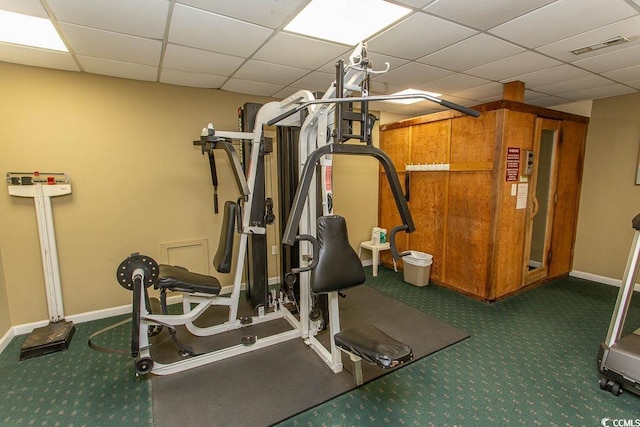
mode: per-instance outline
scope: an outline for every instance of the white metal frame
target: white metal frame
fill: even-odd
[[[9,195],[20,197],[29,197],[34,199],[39,236],[41,254],[49,318],[51,322],[58,322],[64,319],[63,300],[55,234],[52,210],[51,197],[61,196],[71,193],[71,185],[67,176],[60,173],[50,175],[65,176],[66,183],[44,184],[40,182],[35,182],[31,185],[8,185]]]
[[[366,61],[366,47],[361,43],[355,48],[343,72],[343,94],[336,94],[336,84],[332,84],[320,100],[316,100],[310,91],[302,90],[279,102],[266,103],[258,112],[253,132],[216,132],[215,136],[230,139],[250,140],[252,145],[249,169],[246,177],[250,196],[245,200],[243,208],[242,228],[237,256],[237,262],[231,294],[227,296],[215,296],[200,294],[183,294],[183,315],[162,315],[150,314],[146,307],[142,307],[140,330],[140,358],[150,358],[147,328],[153,325],[184,325],[195,336],[207,336],[243,327],[238,317],[238,305],[249,234],[266,233],[266,229],[250,225],[250,216],[256,179],[258,157],[262,140],[263,126],[276,119],[278,125],[290,126],[299,125],[299,115],[289,113],[306,109],[307,115],[301,126],[299,141],[300,174],[310,154],[322,146],[333,143],[334,112],[337,103],[350,96],[353,91],[362,91],[361,84],[373,72]],[[299,274],[300,292],[299,319],[294,316],[283,306],[278,310],[252,318],[252,324],[278,319],[286,319],[293,329],[265,338],[257,338],[254,344],[246,346],[242,344],[165,365],[155,362],[151,372],[160,375],[171,374],[252,351],[299,337],[336,373],[343,370],[341,351],[336,345],[333,338],[340,330],[338,295],[335,291],[328,295],[329,311],[330,347],[326,348],[316,337],[321,325],[309,317],[312,301],[310,286],[310,271]],[[316,206],[317,194],[315,182],[312,182],[299,225],[299,234],[316,235]],[[204,328],[197,327],[192,323],[211,305],[229,306],[229,320],[222,324]],[[327,154],[320,161],[322,178],[324,182],[321,190],[323,215],[332,214],[328,200],[332,194],[331,172],[332,154]],[[314,255],[311,242],[300,240],[300,266],[305,266]],[[386,100],[411,97],[404,95],[376,97],[370,99]],[[359,98],[351,97],[353,101],[369,101],[368,94],[363,92]],[[145,301],[143,288],[141,288],[141,301]],[[436,98],[426,98],[439,103]],[[424,98],[423,94],[414,97]]]

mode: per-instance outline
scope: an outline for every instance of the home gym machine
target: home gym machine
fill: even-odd
[[[241,196],[237,202],[228,202],[219,246],[213,264],[219,272],[224,272],[224,261],[231,253],[237,261],[230,295],[221,296],[221,286],[216,278],[193,273],[175,266],[157,265],[150,257],[135,254],[124,260],[118,269],[118,281],[124,288],[134,291],[132,350],[138,374],[170,374],[276,344],[294,338],[302,338],[336,374],[343,369],[341,353],[346,352],[354,363],[354,374],[357,384],[363,383],[358,366],[363,359],[383,368],[392,368],[413,358],[411,349],[370,324],[341,332],[338,306],[339,292],[365,282],[365,275],[361,262],[349,244],[345,218],[333,214],[331,166],[332,155],[353,155],[373,157],[380,162],[387,176],[402,222],[390,232],[391,251],[396,259],[400,257],[395,244],[395,234],[402,231],[409,233],[415,229],[394,165],[388,155],[373,145],[371,135],[375,118],[369,112],[368,102],[412,98],[426,99],[477,117],[479,112],[427,95],[368,96],[369,75],[376,73],[367,57],[365,44],[358,44],[346,65],[341,59],[336,66],[336,80],[319,100],[311,92],[302,90],[279,102],[266,103],[256,112],[254,129],[249,132],[216,131],[212,125],[203,131],[200,141],[203,151],[223,149],[231,161]],[[301,166],[299,181],[281,242],[289,247],[299,242],[299,267],[294,267],[286,276],[285,285],[299,285],[299,304],[296,310],[289,310],[286,304],[279,304],[250,318],[238,316],[238,303],[246,258],[249,236],[266,232],[264,225],[252,223],[251,212],[256,200],[255,192],[260,153],[264,147],[263,126],[299,126],[297,163]],[[173,330],[183,325],[194,335],[209,336],[276,319],[285,319],[292,329],[266,337],[245,337],[237,345],[204,354],[191,354],[186,350],[184,359],[168,364],[157,363],[152,357],[153,344],[149,337],[159,325]],[[147,288],[152,286],[164,294],[170,291],[182,295],[183,314],[167,314],[166,303],[160,300],[163,314],[155,314],[152,308],[156,305],[147,294]],[[328,298],[330,349],[325,348],[316,337],[324,325],[311,314],[315,297],[326,294]],[[223,323],[210,326],[195,326],[194,321],[214,304],[229,307],[228,319]],[[232,145],[233,140],[250,141],[248,172],[243,174]],[[232,249],[234,233],[239,233],[237,252]],[[362,144],[343,144],[355,139]],[[353,109],[354,103],[359,103],[359,109]],[[357,91],[361,96],[350,96]]]
[[[637,278],[640,265],[640,213],[632,220],[632,225],[635,231],[631,249],[607,335],[605,340],[600,346],[597,361],[599,372],[604,375],[599,382],[600,388],[609,391],[616,396],[621,394],[624,389],[640,395],[640,328],[624,336],[622,334]]]

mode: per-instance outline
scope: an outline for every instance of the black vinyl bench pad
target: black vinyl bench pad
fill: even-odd
[[[338,347],[382,368],[392,368],[406,362],[410,361],[413,357],[412,349],[407,345],[394,339],[373,325],[362,325],[341,331],[334,335],[334,339],[335,343]]]
[[[221,285],[215,277],[192,272],[180,267],[161,264],[159,266],[159,276],[155,288],[176,291],[192,293],[201,293],[213,295],[218,295],[221,290]]]

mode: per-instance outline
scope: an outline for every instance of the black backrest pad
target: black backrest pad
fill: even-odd
[[[314,254],[318,259],[318,264],[314,271],[311,283],[311,288],[314,293],[326,293],[340,290],[359,285],[365,282],[365,274],[360,259],[349,243],[346,222],[343,217],[336,215],[319,217],[317,224],[318,254]]]
[[[228,273],[231,271],[231,267],[233,255],[233,247],[235,231],[235,223],[237,211],[237,203],[229,201],[226,201],[224,207],[224,214],[222,227],[220,233],[220,238],[217,251],[213,259],[213,265],[219,273]]]

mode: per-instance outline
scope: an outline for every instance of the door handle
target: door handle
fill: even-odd
[[[539,210],[539,204],[536,197],[534,195],[531,200],[532,202],[532,209],[531,218],[533,219],[537,214]]]

